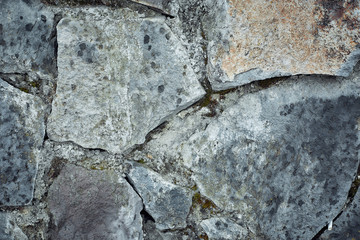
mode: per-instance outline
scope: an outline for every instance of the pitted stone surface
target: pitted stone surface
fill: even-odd
[[[191,198],[190,194],[180,187],[168,182],[158,174],[150,170],[140,166],[135,166],[128,175],[136,190],[142,198],[145,206],[145,210],[152,216],[155,221],[157,228],[161,230],[179,228],[184,228],[186,225],[186,218],[189,213],[191,205]]]
[[[149,142],[144,150],[157,158],[172,159],[171,164],[185,166],[193,172],[193,178],[202,194],[209,198],[220,208],[229,211],[239,211],[250,225],[258,226],[257,234],[272,239],[310,239],[328,222],[338,214],[346,201],[347,194],[358,165],[359,134],[358,127],[360,112],[360,97],[359,78],[338,81],[332,78],[308,77],[295,77],[287,83],[236,99],[236,93],[227,95],[229,101],[226,108],[218,118],[214,118],[204,125],[201,115],[175,118],[174,123],[170,122],[165,132],[155,136],[153,140]]]
[[[204,95],[204,91],[198,82],[188,61],[187,55],[180,42],[161,19],[141,19],[138,14],[128,9],[111,11],[105,8],[92,8],[84,11],[86,16],[64,18],[58,25],[58,39],[59,49],[58,66],[59,72],[57,90],[48,126],[49,138],[58,141],[72,141],[84,147],[105,149],[111,152],[120,152],[136,144],[144,142],[146,134],[165,120],[171,115],[194,103]]]
[[[49,209],[53,216],[54,229],[51,229],[51,239],[87,239],[91,240],[100,239],[118,240],[129,239],[143,239],[142,234],[142,226],[140,212],[142,209],[142,203],[140,198],[126,181],[114,172],[109,170],[88,170],[68,163],[61,171],[59,175],[49,189]]]
[[[201,222],[201,225],[204,230],[209,238],[209,240],[223,239],[224,240],[241,239],[245,239],[248,233],[247,229],[226,218],[210,218],[212,219],[207,219]]]
[[[341,76],[349,76],[360,55],[358,47],[359,41],[360,7],[358,1],[325,1],[321,0],[299,1],[273,1],[257,0],[253,1],[239,0],[218,0],[216,1],[207,1],[206,5],[209,10],[204,19],[204,27],[209,43],[208,49],[209,57],[209,71],[211,83],[214,89],[223,89],[248,83],[252,81],[287,75],[304,74],[321,74]]]
[[[36,174],[40,148],[42,144],[45,132],[44,119],[44,104],[39,98],[25,93],[11,86],[0,79],[0,170],[0,206],[19,206],[29,204],[33,198],[34,179]]]
[[[56,73],[55,58],[55,50],[54,45],[56,36],[52,34],[54,17],[53,13],[47,10],[36,0],[23,1],[21,0],[2,0],[0,3],[0,73],[23,73],[32,71],[41,77],[47,77],[52,76]]]
[[[321,235],[320,240],[329,240],[356,239],[360,239],[360,193],[359,189],[355,196],[353,201],[350,206],[346,209],[344,211],[338,219],[337,218],[333,224],[333,227],[331,231],[327,230]]]

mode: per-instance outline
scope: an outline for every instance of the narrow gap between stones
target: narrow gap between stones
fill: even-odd
[[[360,185],[360,177],[359,179],[360,173],[360,165],[359,163],[357,172],[354,180],[352,183],[350,188],[348,192],[347,199],[342,209],[341,210],[333,220],[333,223],[337,222],[336,221],[343,213],[347,208],[353,201],[356,194],[359,189]],[[318,240],[324,232],[328,229],[328,225],[326,225],[311,239],[314,240]]]
[[[48,141],[58,144],[70,144],[83,150],[92,151],[98,151],[103,153],[105,152],[109,154],[113,154],[104,149],[100,148],[87,148],[80,145],[74,142],[69,140],[70,141],[57,141],[50,139],[48,139]],[[48,138],[47,135],[46,133],[46,138]]]

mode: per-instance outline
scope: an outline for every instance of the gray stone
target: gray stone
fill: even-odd
[[[169,2],[171,2],[171,0],[160,0],[162,1],[156,0],[132,0],[130,1],[135,2],[143,5],[148,6],[157,10],[161,12],[162,13],[169,15]]]
[[[0,79],[0,170],[0,206],[19,206],[29,204],[33,198],[34,180],[36,174],[40,148],[42,144],[45,132],[44,119],[44,104],[39,98],[25,93],[11,86]]]
[[[10,233],[8,227],[9,223],[8,218],[6,213],[1,213],[0,211],[0,240],[13,240],[13,238]]]
[[[0,212],[0,240],[25,240],[29,239],[27,237],[17,225],[12,221],[10,221],[10,217],[8,213],[4,212]]]
[[[166,159],[175,170],[182,167],[191,170],[193,179],[201,193],[210,199],[221,209],[232,212],[238,212],[259,237],[274,239],[311,239],[322,227],[339,213],[346,201],[347,194],[358,165],[360,100],[359,78],[347,79],[336,79],[328,77],[315,77],[294,77],[285,83],[258,92],[237,97],[238,92],[227,94],[223,103],[219,103],[219,108],[226,106],[220,116],[211,119],[202,117],[202,113],[180,115],[168,124],[164,132],[153,136],[153,140],[148,142],[144,150],[154,158],[153,162],[157,163],[158,159]]]
[[[32,72],[41,77],[46,77],[53,76],[56,72],[55,49],[54,47],[56,36],[52,33],[54,16],[53,13],[47,10],[36,0],[23,1],[19,0],[2,0],[0,4],[0,73],[21,73]]]
[[[49,189],[49,208],[53,218],[54,227],[51,230],[51,239],[107,239],[112,240],[116,239],[120,240],[125,239],[142,239],[142,226],[140,212],[142,208],[141,200],[128,183],[114,172],[109,170],[88,170],[68,163],[61,171],[59,175]]]
[[[136,13],[128,9],[112,10],[105,8],[89,8],[84,14],[62,19],[58,26],[58,42],[59,46],[57,91],[48,125],[49,138],[58,141],[72,141],[84,147],[91,148],[100,148],[113,152],[121,152],[136,144],[143,143],[148,132],[163,122],[170,116],[185,108],[198,100],[204,95],[204,91],[198,81],[190,65],[186,52],[177,38],[164,23],[162,18],[155,18],[143,19]]]
[[[341,76],[348,76],[359,59],[360,52],[358,48],[360,31],[358,26],[360,22],[358,12],[360,8],[358,2],[334,1],[330,2],[313,0],[300,2],[293,0],[285,2],[281,1],[273,2],[262,0],[247,1],[243,0],[206,0],[203,7],[207,10],[203,17],[203,29],[209,43],[207,47],[209,63],[208,67],[209,79],[214,89],[219,90],[241,85],[257,80],[262,80],[268,78],[301,74],[321,74]]]
[[[353,201],[350,206],[348,206],[340,216],[340,217],[333,222],[333,226],[331,231],[327,230],[321,235],[320,239],[323,240],[332,240],[355,239],[359,239],[360,235],[360,191],[358,190],[355,196]]]
[[[135,166],[128,175],[130,180],[139,194],[142,198],[145,206],[145,210],[152,216],[155,221],[157,228],[161,230],[167,229],[184,228],[186,225],[186,218],[189,213],[192,202],[190,194],[185,189],[168,182],[158,174],[150,170],[140,166]]]
[[[209,238],[211,240],[211,239],[215,240],[221,240],[230,239],[228,240],[237,239],[243,239],[247,236],[248,232],[247,229],[226,218],[210,218],[212,219],[207,219],[201,222],[201,225],[204,230]]]

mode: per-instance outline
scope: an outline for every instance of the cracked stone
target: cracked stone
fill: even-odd
[[[160,230],[182,228],[186,227],[186,218],[189,213],[192,202],[189,193],[180,187],[168,182],[160,175],[150,170],[140,166],[134,166],[130,171],[128,176],[130,181],[134,186],[136,190],[142,198],[145,206],[145,210],[152,216],[155,221],[156,227]]]
[[[36,174],[39,155],[39,151],[41,147],[45,133],[44,118],[44,104],[39,98],[23,92],[11,86],[0,79],[0,172],[0,206],[22,206],[30,203],[33,197],[34,179]]]
[[[340,216],[333,224],[333,227],[331,231],[327,230],[321,235],[320,240],[329,240],[327,239],[336,240],[341,240],[345,238],[348,239],[359,239],[360,235],[360,191],[358,190],[356,194],[352,203],[348,206]]]
[[[23,73],[30,72],[35,73],[40,77],[47,78],[51,77],[56,73],[55,54],[54,43],[55,45],[55,36],[52,35],[54,14],[47,10],[36,0],[25,1],[17,0],[2,0],[0,4],[0,67],[2,73]]]
[[[204,91],[198,81],[189,63],[187,54],[180,42],[166,25],[163,18],[152,18],[142,19],[140,15],[128,9],[111,10],[106,8],[90,8],[84,11],[85,16],[81,15],[62,19],[58,26],[58,81],[56,93],[48,126],[49,139],[60,141],[72,141],[86,148],[100,148],[115,153],[121,152],[136,144],[143,143],[148,132],[166,120],[167,118],[197,101],[204,95]]]
[[[143,239],[142,232],[142,225],[140,213],[142,209],[142,203],[140,198],[128,183],[114,171],[106,170],[89,170],[70,164],[66,164],[49,189],[49,208],[52,215],[54,227],[52,227],[50,234],[52,239],[107,239],[111,240],[134,239]]]
[[[167,159],[174,169],[186,167],[193,172],[192,178],[197,185],[200,193],[210,199],[221,209],[242,214],[246,222],[260,238],[281,239],[311,239],[328,222],[337,216],[347,200],[347,195],[358,165],[360,100],[359,77],[341,80],[328,77],[294,77],[283,83],[258,92],[237,97],[237,92],[226,94],[226,107],[219,117],[204,119],[199,112],[189,116],[179,116],[170,121],[165,132],[156,134],[143,150],[157,158]]]
[[[203,24],[209,43],[208,49],[209,61],[208,71],[210,75],[210,81],[215,91],[241,85],[257,80],[281,76],[286,76],[300,74],[320,74],[342,76],[348,77],[360,56],[359,43],[360,24],[359,13],[360,8],[357,1],[325,1],[321,0],[299,1],[278,1],[274,2],[262,0],[249,1],[241,0],[218,0],[205,2],[209,13],[204,16]]]

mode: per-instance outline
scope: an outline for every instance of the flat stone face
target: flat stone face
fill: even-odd
[[[85,147],[106,149],[111,152],[120,152],[135,144],[143,143],[147,133],[168,118],[167,117],[192,104],[204,95],[204,91],[198,82],[189,64],[186,53],[181,44],[161,19],[141,19],[139,15],[129,10],[110,10],[106,8],[92,8],[83,11],[87,14],[82,20],[81,15],[76,18],[63,18],[58,26],[58,68],[59,72],[57,90],[48,127],[49,137],[54,140],[61,141],[72,141]]]
[[[210,199],[221,209],[241,214],[247,225],[258,225],[257,235],[273,239],[311,239],[328,222],[338,214],[346,201],[347,195],[358,166],[360,99],[359,78],[339,81],[332,78],[308,77],[295,77],[284,84],[238,98],[230,94],[226,95],[230,102],[219,117],[211,119],[205,126],[200,122],[207,121],[195,116],[185,118],[170,124],[165,133],[155,136],[145,149],[153,156],[165,159],[173,159],[171,164],[185,166],[193,172],[193,178],[201,193]]]
[[[134,239],[142,239],[142,226],[140,212],[142,209],[142,203],[140,198],[126,181],[114,172],[103,170],[88,170],[67,163],[61,171],[59,175],[49,189],[49,207],[50,211],[53,215],[53,222],[55,226],[50,233],[51,239],[107,239],[111,240]]]
[[[0,6],[0,73],[23,73],[32,71],[42,77],[46,77],[54,75],[56,71],[55,60],[55,48],[54,50],[55,35],[52,34],[54,15],[35,0],[26,1],[16,0],[1,0]]]
[[[329,239],[340,240],[345,238],[348,239],[358,239],[360,235],[360,191],[358,190],[351,205],[346,209],[344,211],[338,219],[337,218],[333,224],[333,227],[331,231],[327,230],[321,236],[319,239],[324,240],[331,240]]]
[[[155,221],[157,228],[161,230],[167,229],[182,228],[186,227],[186,218],[189,213],[192,202],[191,201],[191,196],[182,188],[168,182],[156,173],[143,167],[138,166],[133,168],[129,173],[129,177],[135,188],[142,198],[145,206],[145,210],[152,216]]]
[[[247,229],[239,225],[228,219],[224,218],[216,218],[218,217],[214,218],[207,219],[201,222],[201,226],[204,230],[209,238],[210,239],[225,239],[223,240],[230,239],[244,239],[248,233]]]
[[[209,13],[205,22],[210,43],[209,47],[210,81],[215,89],[223,89],[248,83],[255,80],[260,80],[279,76],[301,74],[321,74],[341,76],[348,76],[359,57],[359,51],[357,47],[359,43],[360,24],[359,13],[360,7],[358,1],[325,1],[321,0],[299,1],[274,1],[256,0],[252,1],[240,0],[233,0],[227,1],[220,0],[213,2],[208,1]],[[221,18],[220,21],[211,20]]]
[[[0,79],[0,172],[0,206],[19,206],[29,204],[33,196],[34,180],[36,173],[39,154],[39,150],[42,144],[45,132],[44,119],[44,105],[40,99],[34,96],[25,93],[7,84]]]

